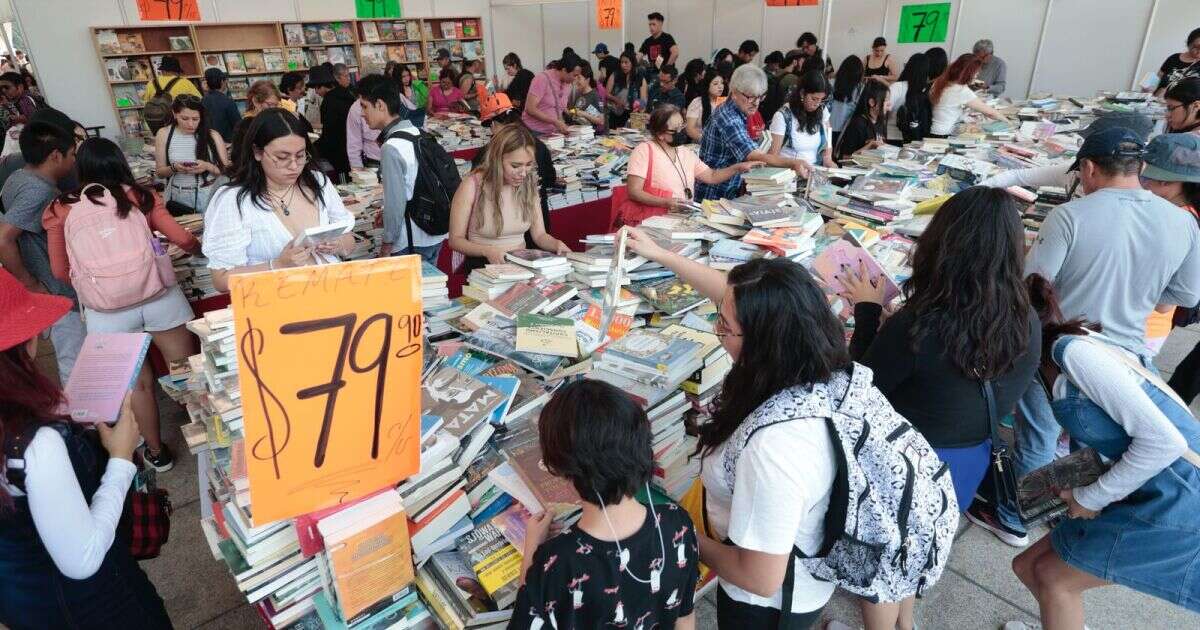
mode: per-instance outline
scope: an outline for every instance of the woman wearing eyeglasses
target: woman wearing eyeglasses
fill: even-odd
[[[661,104],[652,112],[647,125],[649,139],[635,147],[630,157],[626,188],[629,201],[618,208],[618,220],[620,225],[636,226],[648,217],[674,211],[686,211],[686,203],[692,200],[696,181],[711,184],[719,184],[748,171],[761,163],[745,161],[720,169],[712,169],[687,147],[673,146],[672,139],[685,126],[679,107],[671,104]]]
[[[769,129],[772,139],[770,152],[788,158],[801,159],[810,164],[831,167],[836,165],[832,157],[832,147],[830,117],[825,101],[829,88],[822,71],[813,70],[804,74],[793,91],[788,105],[777,111],[772,118]]]
[[[346,209],[333,183],[313,167],[311,146],[299,120],[291,113],[279,108],[270,108],[256,115],[247,129],[241,151],[246,157],[233,174],[231,181],[213,195],[206,215],[203,253],[208,258],[214,286],[220,291],[228,291],[230,275],[302,266],[321,262],[334,262],[354,249],[354,237],[349,234],[314,247],[293,244],[297,235],[312,227],[353,221],[353,217]]]
[[[1187,77],[1200,77],[1200,27],[1191,31],[1188,35],[1185,52],[1170,55],[1163,63],[1157,73],[1159,82],[1155,92],[1155,96],[1161,96],[1169,89],[1171,85]]]
[[[180,95],[175,98],[171,107],[174,117],[174,123],[158,130],[155,136],[156,175],[167,180],[164,195],[169,209],[177,209],[176,214],[186,213],[189,209],[195,212],[203,213],[223,171],[228,162],[224,141],[219,133],[209,127],[201,98],[191,95]]]
[[[1167,89],[1164,96],[1164,100],[1167,110],[1166,122],[1168,131],[1172,133],[1190,133],[1200,135],[1200,76],[1194,76],[1180,80]]]
[[[837,466],[829,431],[821,421],[814,422],[793,411],[815,403],[814,396],[829,396],[825,386],[843,392],[852,366],[842,329],[818,284],[802,266],[788,259],[757,259],[737,266],[727,274],[665,250],[637,228],[629,229],[629,249],[669,269],[719,306],[715,332],[734,363],[714,404],[712,421],[700,428],[699,447],[707,520],[718,539],[698,536],[701,560],[719,576],[717,628],[741,628],[812,627],[834,590],[834,584],[815,579],[801,563],[791,561],[794,548],[812,556],[820,548]]]

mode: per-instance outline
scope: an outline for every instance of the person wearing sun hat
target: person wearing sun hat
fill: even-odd
[[[157,629],[172,627],[161,598],[130,552],[128,532],[118,532],[127,494],[137,470],[131,460],[140,435],[127,398],[116,425],[98,424],[96,433],[72,422],[59,411],[63,390],[39,371],[34,360],[40,334],[73,309],[70,298],[29,291],[13,275],[0,268],[0,435],[3,445],[0,458],[0,548],[0,568],[6,586],[0,589],[0,625],[12,628],[53,628],[76,627]]]

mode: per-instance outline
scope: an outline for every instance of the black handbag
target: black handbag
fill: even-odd
[[[1018,480],[1012,451],[999,435],[999,420],[993,387],[990,379],[982,379],[981,390],[986,403],[991,443],[989,469],[989,475],[993,482],[994,497],[992,499],[995,506],[1006,505],[1014,507],[1018,505],[1017,496]]]

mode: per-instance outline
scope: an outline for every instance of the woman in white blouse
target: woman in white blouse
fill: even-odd
[[[139,439],[138,426],[126,397],[118,422],[112,427],[100,423],[94,432],[59,414],[63,390],[40,373],[34,362],[40,334],[71,309],[71,302],[65,298],[27,291],[10,273],[0,270],[0,450],[0,577],[0,626],[21,630],[33,628],[122,628],[155,629],[172,627],[161,598],[130,552],[129,530],[120,526],[127,492],[137,470],[131,460]]]
[[[1004,115],[986,104],[969,86],[978,73],[982,63],[975,55],[968,53],[962,55],[935,80],[930,91],[930,101],[933,107],[930,137],[947,137],[953,133],[955,126],[961,119],[967,109],[977,112],[993,120],[1005,121]]]
[[[837,166],[833,160],[830,121],[830,115],[824,104],[829,88],[823,73],[818,71],[809,71],[800,78],[786,106],[779,109],[771,119],[769,129],[772,139],[770,153],[788,158],[798,158],[812,165],[831,167]]]
[[[251,158],[243,161],[229,183],[213,195],[205,219],[204,255],[208,258],[214,286],[220,291],[228,291],[230,275],[337,261],[337,256],[347,255],[354,247],[353,235],[346,234],[335,241],[312,247],[297,244],[297,236],[312,227],[353,221],[353,216],[346,210],[333,183],[313,168],[311,147],[298,119],[286,110],[272,108],[257,114],[246,133],[244,152]]]

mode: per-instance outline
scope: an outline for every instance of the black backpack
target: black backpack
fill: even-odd
[[[159,129],[168,125],[173,121],[173,114],[171,108],[173,100],[171,90],[181,78],[175,75],[164,87],[160,84],[158,76],[152,81],[156,92],[143,106],[143,116],[152,133],[156,133]]]
[[[454,159],[437,141],[435,137],[424,131],[419,131],[419,136],[399,131],[389,134],[387,140],[400,139],[412,143],[418,166],[418,171],[412,198],[406,205],[406,222],[414,223],[430,235],[442,235],[448,233],[451,201],[461,182],[461,177]],[[412,230],[408,229],[409,246],[412,247]]]
[[[907,101],[899,106],[896,113],[897,126],[905,142],[919,141],[925,138],[928,134],[931,126],[932,110],[930,102],[926,95],[922,95],[917,101],[915,107],[909,107]]]

